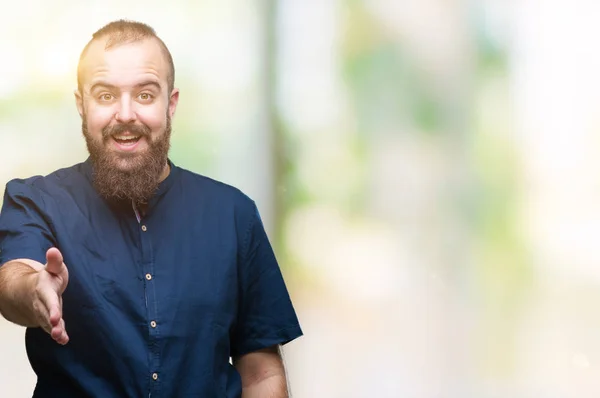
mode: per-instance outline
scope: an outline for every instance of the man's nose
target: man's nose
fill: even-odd
[[[130,98],[124,97],[126,98],[121,98],[117,112],[115,115],[115,118],[118,122],[126,124],[126,123],[130,123],[136,120],[136,115],[131,102]]]

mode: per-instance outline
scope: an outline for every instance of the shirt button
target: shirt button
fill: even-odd
[[[157,324],[155,321],[151,321],[150,324],[152,328],[156,328]]]
[[[157,380],[158,379],[158,375],[157,373],[153,373],[152,376],[153,380]]]
[[[147,231],[147,227],[144,225],[141,226],[142,231],[146,232]]]
[[[152,275],[148,273],[149,274],[145,274],[147,275],[145,276],[147,280],[151,280],[152,279]]]

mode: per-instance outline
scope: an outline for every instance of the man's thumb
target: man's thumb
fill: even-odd
[[[47,262],[46,267],[46,271],[50,273],[55,275],[59,275],[63,270],[63,257],[60,251],[56,248],[51,248],[47,251],[46,256]]]

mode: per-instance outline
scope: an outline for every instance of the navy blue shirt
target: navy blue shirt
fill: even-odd
[[[284,344],[303,335],[278,265],[254,202],[235,188],[170,164],[171,170],[143,215],[128,202],[110,202],[101,198],[92,186],[92,168],[89,160],[48,175],[10,181],[6,187],[0,218],[0,264],[19,258],[29,258],[44,264],[46,250],[56,246],[62,253],[69,272],[69,283],[63,296],[63,315],[70,340],[64,347],[56,343],[40,328],[27,328],[26,349],[32,368],[38,377],[34,397],[166,397],[241,397],[241,378],[230,362],[230,358],[278,344]]]

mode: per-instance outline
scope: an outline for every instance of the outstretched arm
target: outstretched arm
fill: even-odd
[[[62,295],[68,283],[68,272],[61,253],[57,248],[50,248],[46,255],[48,261],[45,265],[29,259],[20,259],[10,261],[0,267],[0,313],[8,320],[19,325],[29,327],[42,327],[56,341],[61,344],[65,344],[69,341],[62,316]]]

